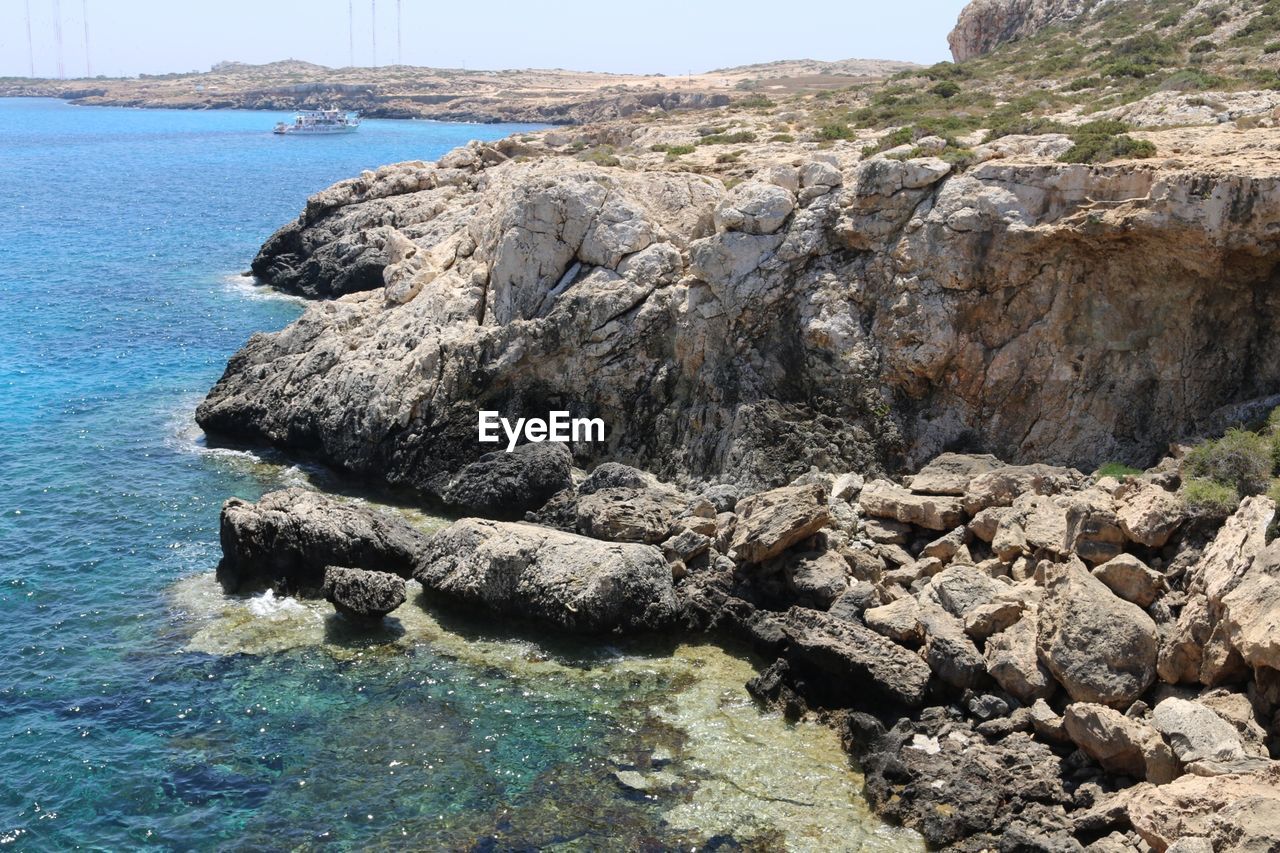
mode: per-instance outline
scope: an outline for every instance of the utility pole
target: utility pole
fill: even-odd
[[[56,49],[57,53],[57,71],[59,79],[65,79],[65,71],[63,55],[62,26],[60,8],[60,0],[54,0],[53,5]]]
[[[26,28],[28,45],[30,69],[30,77],[35,78],[34,55],[31,23],[30,6],[30,0],[26,0]]]
[[[92,78],[92,71],[90,53],[90,49],[89,26],[87,10],[87,0],[82,0],[82,12],[84,35],[84,42],[86,78]]]
[[[377,62],[376,33],[376,0],[371,0],[371,31],[372,53],[372,66],[376,68],[378,63]]]

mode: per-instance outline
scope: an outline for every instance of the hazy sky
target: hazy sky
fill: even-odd
[[[949,57],[945,38],[966,0],[736,0],[678,0],[523,2],[504,0],[400,0],[403,62],[441,67],[496,68],[553,67],[621,72],[677,74],[778,59],[886,58],[932,63]],[[29,6],[36,76],[58,76],[56,21],[61,20],[63,66],[67,77],[86,75],[84,19],[88,10],[91,72],[110,76],[202,70],[223,59],[258,63],[291,57],[339,67],[351,64],[346,0],[0,0],[0,76],[31,74],[25,11]],[[396,62],[396,0],[376,0],[377,63]],[[354,0],[355,65],[373,65],[371,0]]]

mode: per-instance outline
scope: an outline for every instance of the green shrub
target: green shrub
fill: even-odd
[[[1068,91],[1075,92],[1100,87],[1104,81],[1099,77],[1092,76],[1075,79],[1064,88]]]
[[[1129,476],[1134,476],[1144,473],[1140,470],[1117,462],[1108,462],[1099,467],[1095,473],[1095,477],[1099,478],[1108,477],[1119,479]]]
[[[1213,51],[1217,48],[1214,42],[1207,40],[1201,40],[1192,45],[1189,52],[1193,54],[1208,53]]]
[[[771,142],[790,143],[795,141],[795,137],[791,134],[787,133],[779,133],[770,137],[767,141]]]
[[[697,145],[726,144],[736,144],[747,143],[756,141],[756,133],[749,131],[740,131],[732,133],[717,133],[704,136],[698,141]]]
[[[1188,509],[1196,513],[1219,517],[1227,517],[1238,507],[1240,499],[1234,489],[1210,480],[1193,478],[1184,481],[1181,491],[1183,500]]]
[[[1114,120],[1101,120],[1087,123],[1071,131],[1073,146],[1059,158],[1060,162],[1075,163],[1099,163],[1118,158],[1129,158],[1140,159],[1155,156],[1156,147],[1147,140],[1137,140],[1123,133],[1129,129],[1125,123]]]
[[[754,109],[767,109],[775,106],[774,101],[762,94],[755,94],[737,101],[735,105],[743,108]]]
[[[817,138],[821,140],[830,141],[841,140],[853,138],[855,134],[848,124],[841,122],[822,124],[817,133]]]
[[[614,150],[611,146],[603,145],[591,149],[578,155],[579,159],[602,166],[613,167],[620,165],[620,159],[614,155]]]
[[[1208,441],[1196,447],[1188,454],[1184,463],[1184,470],[1191,478],[1206,479],[1231,488],[1240,496],[1256,495],[1266,491],[1270,484],[1274,468],[1273,453],[1273,441],[1267,437],[1247,430],[1233,429],[1216,441]]]
[[[665,159],[669,162],[677,159],[681,156],[693,153],[696,150],[694,145],[683,144],[681,145],[675,145],[667,146]]]
[[[960,88],[956,83],[947,80],[938,83],[929,89],[931,93],[946,100],[962,92]]]
[[[1280,42],[1270,42],[1263,46],[1263,53],[1268,54],[1280,52]]]

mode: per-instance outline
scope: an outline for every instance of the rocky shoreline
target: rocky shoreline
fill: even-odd
[[[815,713],[830,720],[866,775],[868,800],[883,817],[919,831],[931,845],[966,849],[1140,850],[1249,849],[1275,842],[1280,710],[1280,661],[1274,639],[1280,546],[1265,543],[1277,506],[1267,497],[1248,498],[1227,519],[1190,512],[1178,498],[1181,462],[1172,456],[1147,472],[1116,479],[1046,465],[1005,465],[992,457],[944,454],[903,484],[813,472],[791,485],[751,495],[724,486],[688,493],[635,469],[611,463],[580,473],[525,523],[464,518],[428,538],[400,519],[297,489],[271,494],[255,505],[232,499],[223,509],[221,582],[229,592],[260,588],[327,596],[344,612],[374,619],[403,602],[403,578],[415,578],[431,600],[570,632],[706,632],[743,639],[774,662],[746,686],[753,695],[793,716]],[[380,610],[361,609],[373,587],[394,588]],[[365,596],[346,597],[362,582]]]

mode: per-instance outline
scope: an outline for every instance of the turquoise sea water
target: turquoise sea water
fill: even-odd
[[[790,727],[749,705],[739,685],[751,673],[746,661],[706,646],[653,648],[556,645],[433,613],[414,599],[377,635],[354,632],[322,604],[224,598],[209,575],[218,557],[217,520],[221,501],[309,479],[300,469],[202,446],[191,412],[235,349],[254,331],[279,328],[300,313],[300,303],[253,289],[237,276],[266,236],[300,210],[306,195],[361,170],[397,160],[434,158],[471,138],[495,138],[522,128],[369,120],[356,136],[291,140],[265,132],[282,114],[78,108],[46,100],[0,100],[0,845],[20,849],[392,849],[653,848],[702,843],[813,849],[912,847],[915,841],[867,821],[853,777],[828,731]],[[645,791],[619,782],[618,770],[638,773]]]

